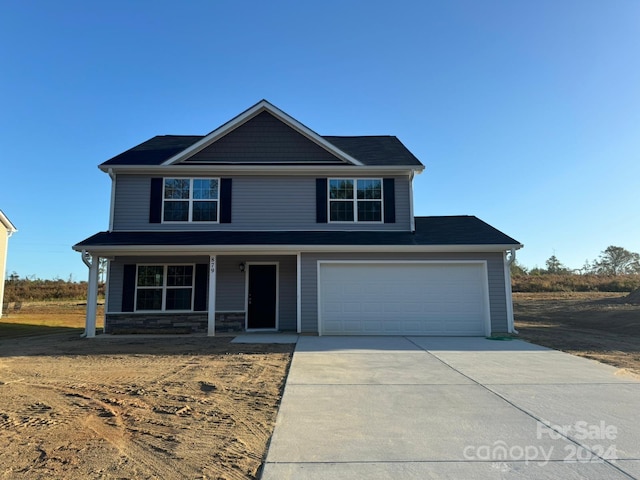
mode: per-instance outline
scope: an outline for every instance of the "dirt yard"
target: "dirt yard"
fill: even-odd
[[[70,329],[64,333],[0,338],[0,479],[7,479],[211,479],[253,479],[258,474],[272,430],[292,352],[292,345],[244,345],[228,343],[233,337],[130,338],[103,338],[89,341],[79,338],[79,330]]]
[[[221,479],[251,479],[257,477],[272,432],[293,345],[246,345],[229,343],[232,337],[110,337],[87,341],[79,337],[84,321],[84,306],[69,302],[62,304],[27,304],[0,320],[0,479]],[[640,375],[640,306],[621,303],[618,294],[513,294],[516,327],[525,340],[619,366],[620,372]]]
[[[524,294],[515,293],[514,298],[515,325],[522,339],[559,350],[597,360],[620,368],[622,373],[628,372],[635,376],[640,376],[640,305],[631,305],[621,301],[625,294],[596,293]]]

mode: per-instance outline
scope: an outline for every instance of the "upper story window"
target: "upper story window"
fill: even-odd
[[[159,311],[180,310],[189,311],[193,310],[194,265],[138,265],[136,279],[136,298],[135,311]]]
[[[382,222],[382,214],[383,210],[382,201],[383,197],[382,190],[382,179],[329,179],[329,220],[332,222]]]
[[[163,222],[219,222],[219,179],[215,178],[165,178],[163,186]]]

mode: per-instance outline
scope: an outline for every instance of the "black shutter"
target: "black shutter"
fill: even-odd
[[[395,223],[395,190],[394,186],[395,186],[393,178],[383,178],[383,189],[384,211],[384,223]]]
[[[150,200],[149,223],[161,223],[162,201],[163,178],[151,178]]]
[[[124,265],[123,278],[122,303],[122,312],[133,312],[135,304],[136,269],[136,264],[128,264]]]
[[[320,178],[316,180],[316,223],[327,223],[327,178]]]
[[[208,282],[208,264],[197,264],[195,267],[195,277],[194,300],[194,311],[207,311]]]
[[[232,190],[232,178],[222,178],[220,182],[220,223],[231,223]]]

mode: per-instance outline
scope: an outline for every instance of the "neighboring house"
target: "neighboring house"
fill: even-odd
[[[264,99],[206,136],[157,136],[99,165],[112,179],[109,230],[92,236],[74,246],[90,269],[87,334],[93,337],[99,258],[108,258],[105,332],[158,331],[209,332],[236,330],[294,331],[305,334],[475,335],[481,336],[514,331],[509,268],[520,243],[473,216],[415,217],[413,213],[413,177],[425,168],[395,136],[320,136]]]
[[[0,318],[2,317],[2,313],[4,310],[4,289],[6,273],[6,268],[8,249],[8,240],[10,236],[18,230],[16,228],[0,209],[0,273],[1,277],[0,286],[0,307]]]

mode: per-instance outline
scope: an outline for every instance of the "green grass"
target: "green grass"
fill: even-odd
[[[14,338],[19,338],[23,337],[47,335],[62,333],[72,333],[77,332],[79,336],[83,332],[83,328],[73,328],[61,326],[51,326],[39,324],[8,323],[0,320],[0,340]]]
[[[77,331],[79,335],[84,330],[86,306],[73,301],[60,301],[56,302],[26,302],[19,311],[11,311],[0,319],[0,339],[54,334],[59,333],[71,333]],[[98,307],[96,327],[100,329],[103,325],[103,305]]]

